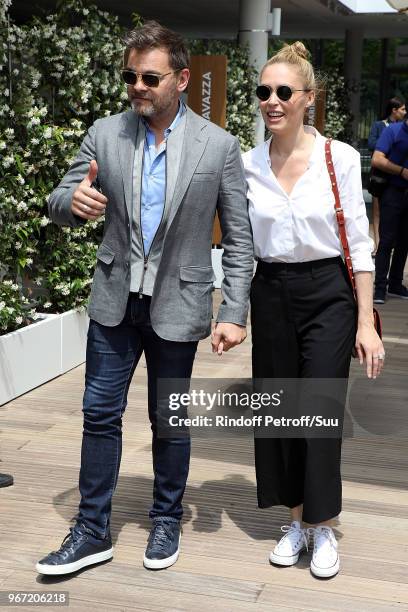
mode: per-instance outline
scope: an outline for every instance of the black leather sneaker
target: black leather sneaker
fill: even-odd
[[[39,561],[36,565],[36,569],[39,573],[47,575],[59,575],[71,573],[79,570],[84,567],[110,559],[113,555],[113,549],[110,535],[103,539],[99,539],[94,536],[93,532],[81,524],[70,529],[70,533],[65,537],[59,550],[51,553]]]
[[[5,487],[7,487],[13,485],[13,478],[11,475],[5,474],[0,474],[0,488]]]
[[[373,303],[376,304],[384,304],[386,299],[386,291],[381,289],[376,289],[374,293]]]
[[[391,285],[388,289],[388,295],[390,296],[397,297],[401,299],[408,299],[408,288],[403,285],[398,286],[400,287],[391,287]]]
[[[165,517],[158,517],[153,520],[153,526],[150,533],[147,546],[145,553],[143,562],[145,567],[149,569],[163,569],[171,566],[178,560],[181,536],[181,526],[178,520]]]

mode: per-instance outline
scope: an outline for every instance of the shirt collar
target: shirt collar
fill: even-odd
[[[315,127],[306,125],[304,127],[306,132],[311,133],[315,136],[316,140],[309,161],[309,168],[321,159],[324,148],[325,139]],[[273,136],[269,136],[271,137],[264,143],[263,150],[263,156],[268,166],[271,167],[270,157],[269,152],[270,146]]]

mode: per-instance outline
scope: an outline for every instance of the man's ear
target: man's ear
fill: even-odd
[[[190,70],[187,68],[183,68],[179,73],[178,83],[177,87],[180,93],[186,90],[190,77]]]

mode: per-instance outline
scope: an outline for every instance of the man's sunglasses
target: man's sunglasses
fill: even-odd
[[[123,69],[121,73],[123,81],[128,85],[135,85],[140,78],[142,82],[146,87],[153,88],[157,88],[162,80],[164,78],[170,74],[173,74],[180,71],[172,71],[161,75],[157,74],[141,73],[136,72],[129,69]]]
[[[311,89],[293,89],[286,85],[281,85],[276,88],[276,94],[279,99],[283,101],[288,101],[292,96],[294,92],[298,91],[307,92]],[[267,101],[271,96],[274,90],[273,88],[268,85],[259,85],[256,89],[256,95],[260,101]]]

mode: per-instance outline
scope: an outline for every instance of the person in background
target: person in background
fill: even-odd
[[[380,238],[375,260],[375,286],[374,303],[381,304],[385,302],[388,288],[388,295],[408,300],[408,289],[403,284],[403,275],[408,252],[408,120],[406,115],[403,121],[393,123],[384,129],[377,143],[372,159],[372,166],[389,175],[388,183],[380,199],[380,219],[379,234]]]
[[[399,97],[392,97],[387,101],[383,119],[376,121],[372,124],[368,138],[368,148],[372,154],[376,148],[376,144],[383,130],[391,123],[402,121],[406,111],[405,104]],[[380,209],[379,198],[373,195],[372,202],[372,216],[375,250],[374,248],[373,255],[376,254],[379,242],[379,229]]]
[[[339,237],[331,180],[325,155],[326,140],[315,128],[303,125],[305,110],[313,104],[317,88],[313,68],[308,59],[308,52],[300,41],[280,49],[263,67],[256,92],[265,125],[272,135],[268,140],[243,155],[248,188],[249,212],[252,226],[257,267],[251,290],[252,356],[254,380],[299,378],[304,386],[312,379],[336,379],[347,382],[353,346],[357,351],[362,365],[365,360],[367,376],[375,378],[381,370],[385,354],[383,345],[374,327],[372,297],[372,244],[362,191],[360,156],[350,145],[337,141],[332,141],[332,157],[345,219],[356,284],[357,306],[342,258],[343,252]],[[340,566],[337,543],[331,522],[341,511],[341,434],[336,437],[255,437],[255,460],[259,507],[264,508],[280,504],[290,508],[291,525],[281,527],[285,534],[270,555],[270,561],[279,565],[295,565],[313,533],[314,545],[310,569],[316,577],[334,577]],[[312,409],[324,414],[328,403],[324,400],[312,404]],[[343,411],[343,401],[338,406]]]

